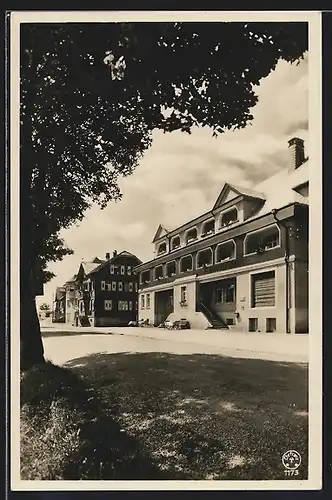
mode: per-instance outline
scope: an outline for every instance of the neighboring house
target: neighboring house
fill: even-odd
[[[308,331],[308,220],[309,186],[309,160],[305,157],[304,143],[301,139],[295,138],[289,141],[289,165],[276,174],[250,189],[238,187],[226,182],[211,210],[173,230],[168,230],[160,224],[153,240],[155,247],[155,258],[138,266],[135,270],[139,276],[139,320],[147,320],[156,326],[168,319],[172,321],[184,318],[190,321],[192,328],[231,328],[241,331],[282,332],[295,333]]]
[[[136,256],[126,251],[118,253],[114,250],[112,259],[109,253],[106,254],[106,260],[86,273],[82,282],[82,293],[79,302],[79,316],[80,324],[89,324],[93,326],[113,326],[117,325],[122,326],[126,325],[131,321],[137,321],[137,313],[138,285],[137,276],[133,273],[133,269],[142,262]]]
[[[53,309],[52,322],[65,323],[66,297],[66,291],[65,287],[57,287],[56,290],[54,300]]]
[[[64,284],[66,295],[66,321],[64,321],[68,324],[74,325],[78,322],[76,322],[78,306],[77,287],[77,280],[76,282],[77,276],[75,275]]]

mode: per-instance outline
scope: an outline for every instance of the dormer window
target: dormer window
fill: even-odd
[[[189,244],[197,239],[197,230],[198,229],[194,228],[190,230],[186,233],[186,244]]]
[[[181,243],[180,238],[180,236],[175,236],[172,240],[171,245],[171,249],[174,250],[180,247]]]
[[[176,263],[175,261],[171,261],[166,264],[166,275],[167,277],[171,277],[176,275]]]
[[[155,279],[158,280],[163,279],[164,275],[163,271],[163,267],[162,265],[155,267]]]
[[[221,214],[220,221],[220,228],[224,228],[229,226],[237,222],[238,222],[238,211],[236,207],[233,208]]]
[[[201,236],[204,237],[214,234],[215,230],[215,222],[213,219],[203,223],[202,227],[202,231]]]
[[[211,247],[206,249],[202,250],[197,253],[197,268],[202,268],[207,266],[211,266],[213,263],[213,255]]]
[[[189,256],[182,257],[182,258],[180,261],[180,271],[181,273],[193,270],[193,260],[191,255],[187,255]]]
[[[274,248],[280,246],[280,235],[279,228],[275,224],[264,229],[247,234],[244,244],[244,255],[259,254]]]
[[[157,251],[158,255],[160,255],[166,253],[167,248],[166,247],[166,242],[164,242],[160,244],[158,248],[158,253]]]

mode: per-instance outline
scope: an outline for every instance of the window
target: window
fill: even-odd
[[[146,308],[149,309],[150,307],[150,296],[149,292],[146,296]]]
[[[180,238],[180,236],[177,236],[173,238],[172,241],[171,245],[171,249],[174,250],[180,247],[181,243]]]
[[[203,223],[202,227],[202,231],[201,236],[204,237],[214,234],[215,230],[215,221],[213,220],[211,220],[204,223]]]
[[[151,278],[151,275],[150,270],[146,270],[141,273],[141,283],[146,283],[150,282]]]
[[[112,310],[112,300],[104,300],[104,310]]]
[[[238,221],[238,215],[237,208],[235,207],[223,213],[220,218],[220,228],[223,228],[231,225]]]
[[[101,290],[105,290],[105,285],[106,285],[105,281],[101,281]]]
[[[112,281],[112,291],[116,291],[116,281]]]
[[[158,255],[160,255],[166,252],[166,243],[164,242],[160,244],[158,248]]]
[[[129,282],[129,291],[132,292],[133,292],[133,283],[131,282]],[[137,287],[137,284],[136,285]]]
[[[216,249],[215,255],[216,263],[218,263],[233,259],[235,258],[236,254],[235,248],[235,244],[233,240],[226,242],[218,245]]]
[[[213,264],[213,256],[211,248],[207,248],[207,249],[202,250],[197,253],[197,267],[200,268],[207,266],[209,266]]]
[[[114,265],[110,265],[110,274],[114,274],[115,270]]]
[[[124,283],[124,291],[127,292],[129,291],[129,283],[125,282],[127,283]]]
[[[157,266],[155,269],[155,279],[158,280],[163,278],[163,266]]]
[[[249,318],[249,332],[256,332],[258,329],[258,318]]]
[[[252,285],[252,302],[251,307],[275,307],[275,274],[274,270],[269,272],[265,272],[251,275]]]
[[[194,228],[190,230],[189,230],[186,235],[186,244],[188,244],[196,240],[197,238],[197,230],[198,229]]]
[[[132,311],[132,301],[129,301],[129,310]]]
[[[245,255],[248,255],[256,253],[261,253],[276,247],[280,245],[280,238],[278,226],[274,225],[262,230],[254,233],[250,233],[246,236],[245,241]]]
[[[141,308],[144,309],[145,307],[145,296],[143,295],[141,295]]]
[[[107,286],[107,290],[110,291],[112,290],[112,283],[108,283],[106,284]]]
[[[234,282],[226,282],[220,286],[216,291],[216,303],[231,303],[235,302],[235,286]]]
[[[91,314],[94,310],[94,300],[92,299],[90,299],[90,305],[89,303],[90,310],[90,312]]]
[[[180,262],[180,272],[182,272],[191,271],[193,268],[193,260],[191,255],[189,255],[187,256],[182,258]]]
[[[181,299],[181,303],[186,303],[187,299],[187,287],[185,286],[181,286],[180,295]]]
[[[132,267],[131,266],[127,266],[127,274],[130,275],[132,274]]]
[[[128,309],[128,301],[120,301],[122,300],[118,301],[118,310],[121,311],[127,311]]]
[[[122,264],[120,269],[121,275],[125,275],[125,266],[123,265]]]
[[[118,282],[118,289],[119,291],[123,291],[123,283],[122,282]]]
[[[175,276],[176,272],[176,263],[175,261],[171,261],[166,264],[166,276],[168,277]]]
[[[267,333],[271,332],[275,332],[276,330],[276,318],[266,318],[266,331]]]

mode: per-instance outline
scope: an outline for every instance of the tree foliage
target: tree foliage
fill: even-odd
[[[307,23],[226,23],[210,22],[206,23],[145,23],[21,24],[20,60],[21,64],[20,180],[21,194],[21,365],[23,369],[44,361],[43,350],[35,304],[36,282],[41,279],[45,282],[54,276],[47,269],[48,262],[61,259],[72,252],[59,236],[60,230],[80,222],[93,202],[105,207],[109,201],[122,199],[118,182],[120,176],[130,175],[151,143],[152,131],[157,128],[167,132],[178,130],[189,133],[194,126],[207,126],[215,136],[228,129],[244,128],[252,119],[251,108],[258,102],[253,87],[271,72],[281,58],[289,62],[298,61],[307,49]]]
[[[34,253],[43,259],[44,270],[48,261],[61,258],[70,252],[58,238],[59,230],[81,220],[93,201],[104,207],[111,200],[121,199],[118,183],[119,175],[130,175],[144,152],[151,144],[151,133],[156,127],[165,131],[181,130],[190,133],[192,126],[208,126],[217,135],[225,130],[244,127],[252,119],[251,108],[258,102],[253,87],[274,68],[280,58],[293,62],[298,60],[307,49],[307,23],[178,23],[24,24],[21,29],[21,166],[31,202],[33,221],[28,235],[35,245]]]

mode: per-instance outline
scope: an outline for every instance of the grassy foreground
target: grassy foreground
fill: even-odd
[[[298,475],[292,479],[307,479],[308,438],[307,365],[275,362],[251,359],[240,359],[204,354],[180,355],[160,353],[123,354],[98,354],[75,360],[67,364],[96,391],[105,408],[117,408],[116,419],[129,435],[141,443],[143,450],[152,458],[160,470],[164,471],[173,479],[286,479],[281,459],[286,450],[295,449],[302,455],[302,461]]]
[[[307,478],[308,437],[307,390],[307,366],[249,359],[240,359],[211,355],[180,355],[160,353],[121,354],[98,354],[68,362],[65,369],[48,363],[25,373],[21,379],[21,479],[202,479],[286,479],[281,459],[283,453],[293,448],[302,455],[302,462],[295,480]]]
[[[21,478],[27,480],[36,480],[116,479],[162,479],[166,476],[155,467],[152,460],[141,449],[139,443],[122,429],[112,414],[112,405],[110,401],[106,409],[101,405],[93,390],[87,387],[80,377],[69,370],[47,363],[42,366],[36,367],[21,375]]]

